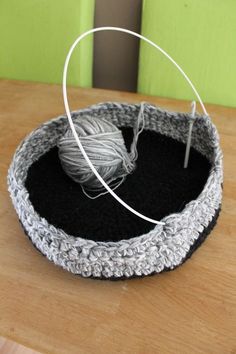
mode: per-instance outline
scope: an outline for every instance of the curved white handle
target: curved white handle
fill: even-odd
[[[78,43],[84,38],[88,35],[96,32],[105,31],[117,31],[127,33],[137,37],[145,41],[157,49],[169,59],[177,68],[184,77],[191,87],[199,101],[205,115],[208,115],[204,105],[199,94],[191,81],[185,73],[181,68],[163,49],[153,42],[145,37],[137,33],[123,28],[115,27],[100,27],[89,30],[78,37],[73,44],[68,52],[64,66],[63,75],[63,96],[65,108],[68,119],[72,132],[79,147],[86,161],[93,172],[98,179],[108,192],[122,205],[131,212],[137,216],[149,222],[156,224],[164,225],[164,223],[150,218],[138,212],[134,209],[128,205],[109,187],[99,174],[91,162],[86,153],[81,143],[77,133],[75,129],[73,121],[71,116],[70,111],[67,94],[67,72],[70,59],[73,52]]]

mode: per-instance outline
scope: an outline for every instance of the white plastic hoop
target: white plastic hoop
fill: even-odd
[[[123,28],[117,27],[100,27],[89,30],[85,32],[76,39],[72,45],[67,55],[64,66],[63,75],[63,96],[65,108],[68,119],[72,132],[77,143],[85,159],[92,171],[101,183],[110,194],[122,205],[131,212],[137,216],[147,221],[156,224],[163,225],[166,223],[155,220],[144,215],[140,213],[131,207],[122,200],[105,182],[92,164],[83,147],[76,131],[74,125],[70,112],[67,94],[67,72],[70,59],[73,52],[78,43],[84,38],[88,35],[96,32],[105,31],[116,31],[125,33],[130,34],[139,38],[145,41],[157,49],[173,63],[184,77],[189,84],[196,96],[202,108],[205,115],[208,115],[205,107],[200,96],[197,91],[195,87],[189,78],[178,64],[174,60],[171,56],[155,43],[143,36],[137,33]]]

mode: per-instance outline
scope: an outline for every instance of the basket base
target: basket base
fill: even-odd
[[[153,229],[153,224],[138,218],[125,209],[108,194],[92,201],[84,195],[79,184],[71,180],[63,171],[58,156],[58,148],[53,148],[30,166],[26,181],[26,187],[35,210],[51,224],[58,228],[63,229],[67,234],[97,241],[116,241],[142,235]],[[192,147],[190,154],[190,161],[187,169],[183,168],[185,145],[173,139],[152,131],[142,131],[138,145],[138,153],[137,168],[116,191],[119,196],[135,209],[152,218],[158,220],[172,213],[179,213],[188,202],[197,198],[201,192],[207,180],[211,166],[208,160]],[[122,131],[128,148],[132,139],[132,129],[125,127]]]

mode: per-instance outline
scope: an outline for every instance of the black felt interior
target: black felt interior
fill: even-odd
[[[84,195],[79,184],[71,180],[62,170],[56,146],[45,154],[29,168],[26,184],[26,188],[29,192],[30,199],[36,211],[50,223],[69,234],[99,241],[115,241],[141,235],[153,229],[154,225],[139,218],[129,212],[108,194],[92,201]],[[172,139],[151,131],[144,131],[140,136],[138,146],[139,155],[135,172],[127,177],[126,181],[115,191],[127,203],[138,211],[149,217],[159,220],[170,213],[180,212],[189,201],[196,199],[202,190],[209,174],[210,166],[208,160],[195,150],[191,149],[189,165],[187,169],[183,168],[185,145]],[[127,128],[122,130],[127,146],[129,146],[132,139],[132,129]]]

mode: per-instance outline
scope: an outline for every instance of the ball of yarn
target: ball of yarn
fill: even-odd
[[[108,121],[95,117],[86,116],[78,118],[74,123],[75,128],[84,149],[90,160],[104,181],[108,184],[118,179],[123,178],[134,170],[135,166],[135,160],[128,152],[126,148],[122,133],[115,125]],[[101,183],[94,174],[85,159],[77,144],[71,129],[69,127],[65,134],[58,143],[59,157],[63,168],[67,175],[71,177],[75,181],[79,183],[88,190],[101,190],[103,187]]]

